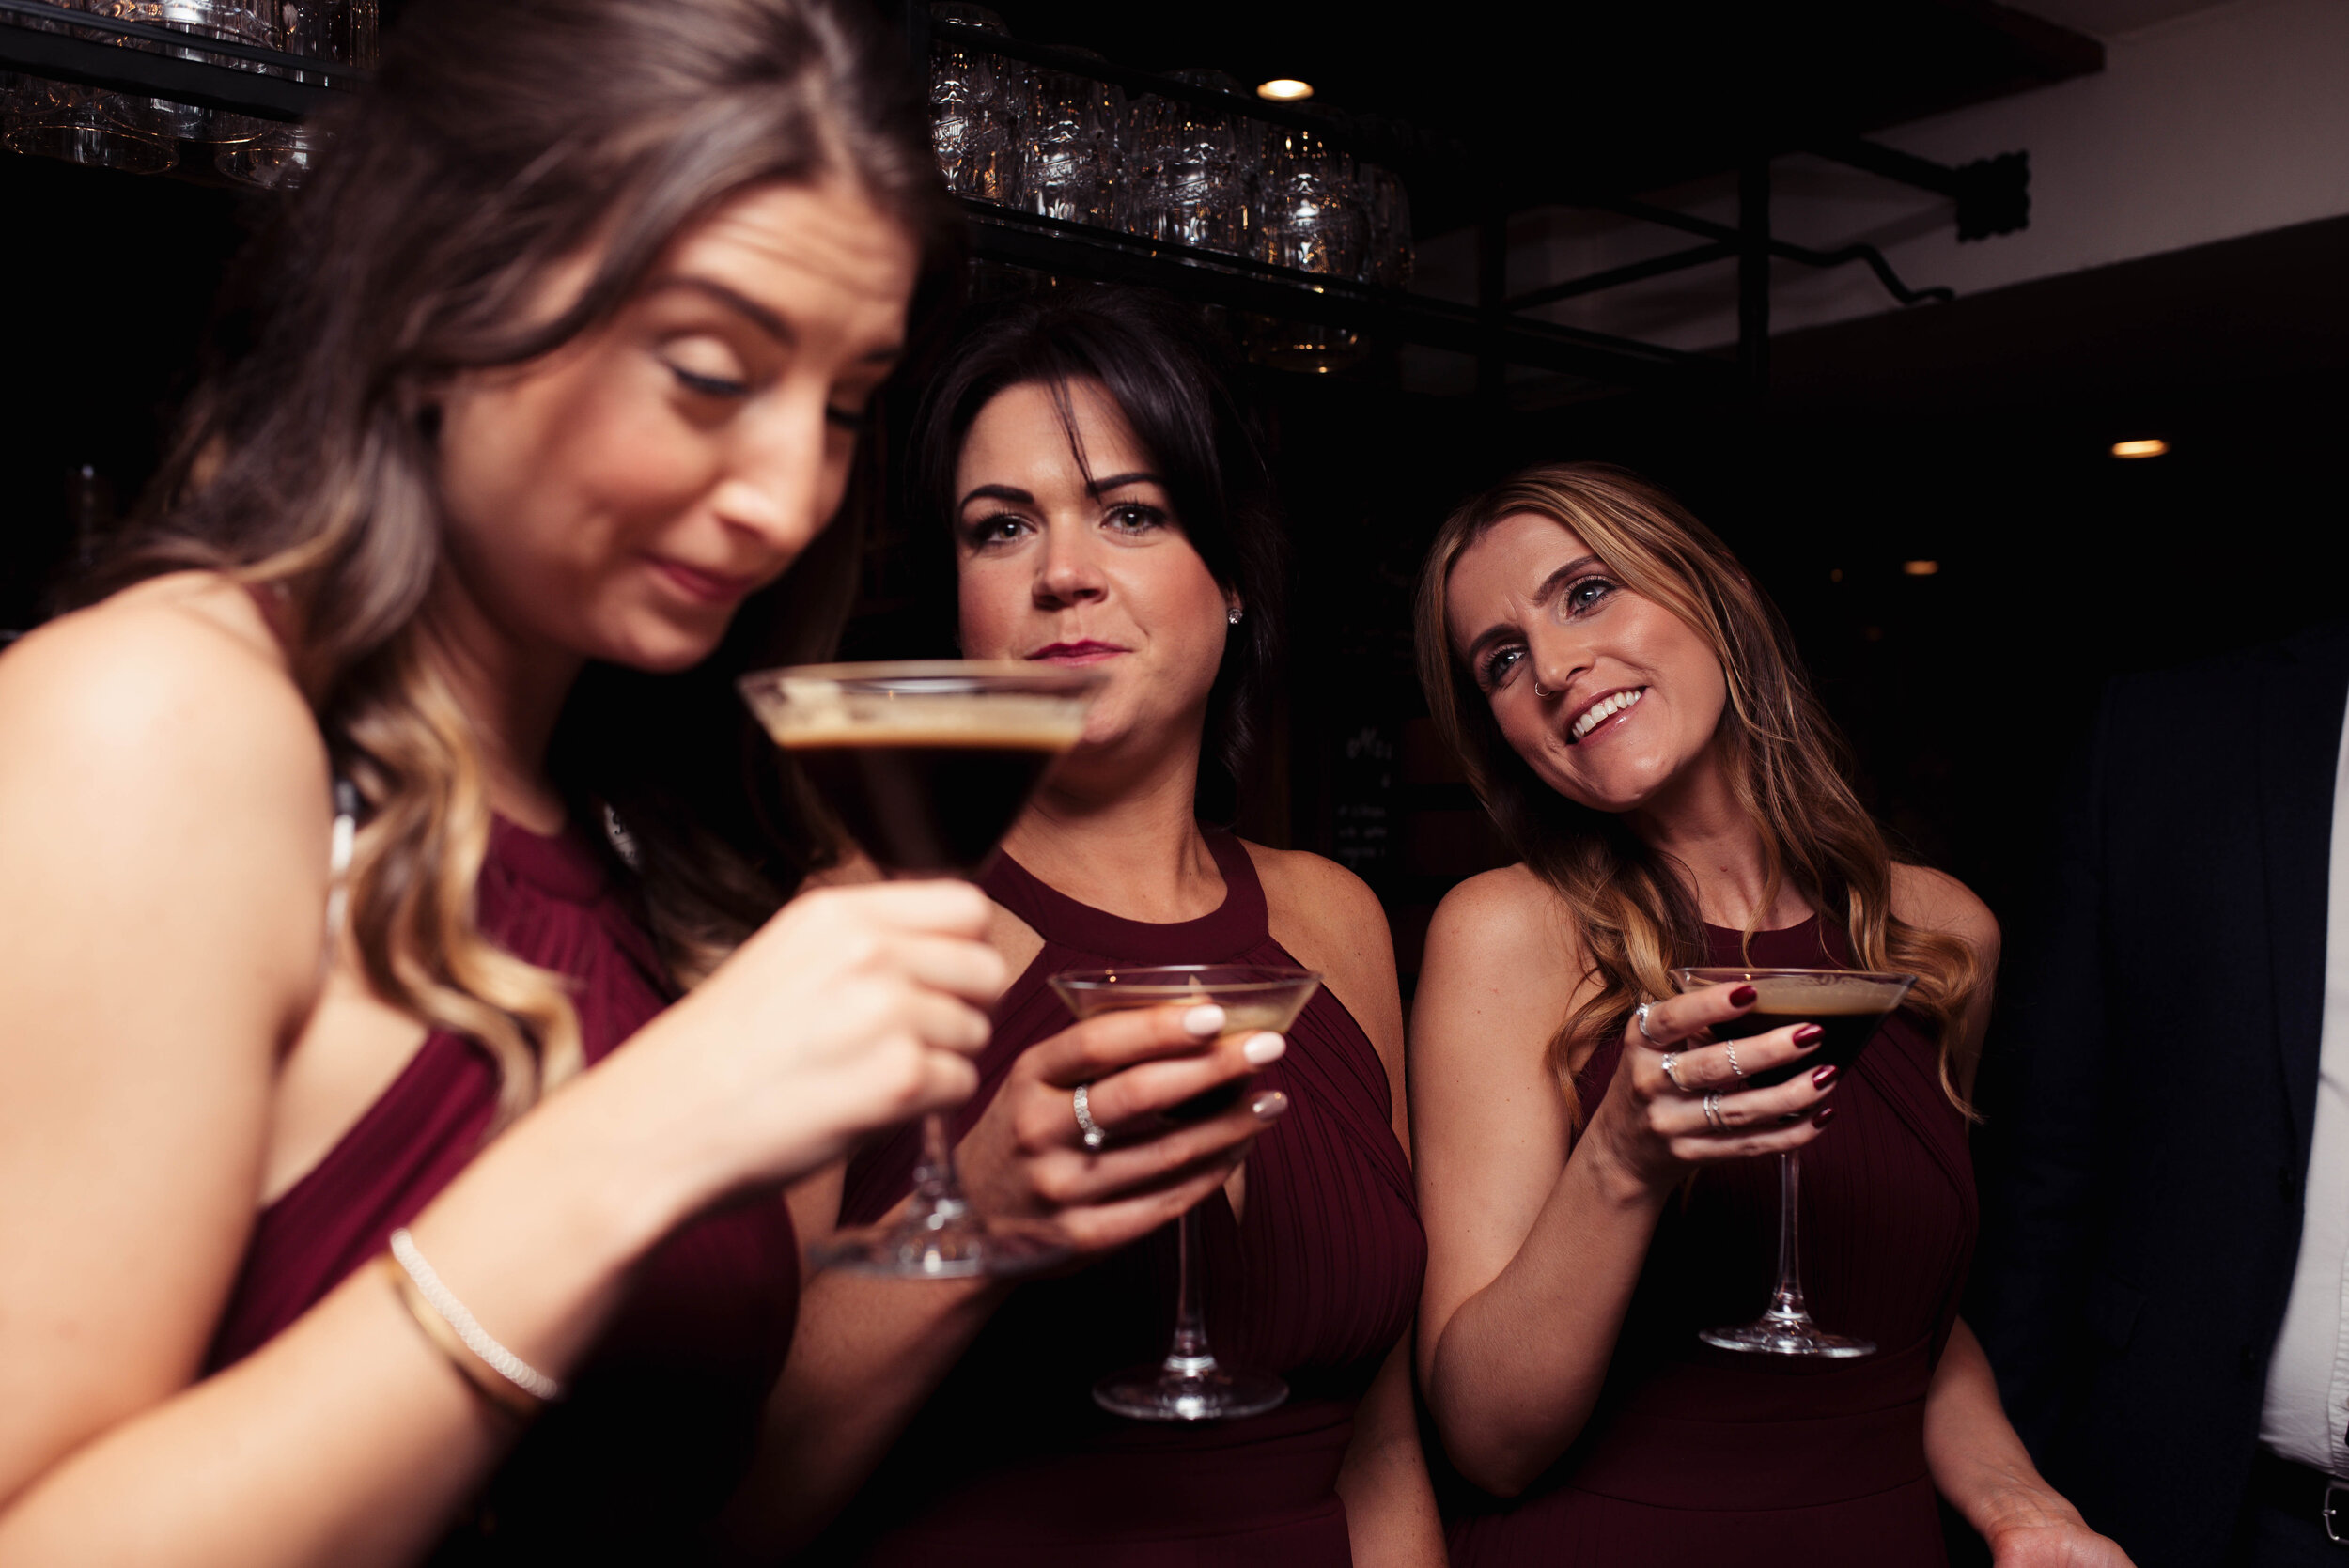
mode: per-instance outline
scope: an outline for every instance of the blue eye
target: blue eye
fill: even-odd
[[[1516,648],[1501,648],[1488,655],[1480,669],[1480,676],[1485,687],[1489,690],[1497,686],[1522,656],[1523,650]]]
[[[1558,601],[1569,617],[1580,614],[1601,603],[1615,591],[1615,584],[1604,578],[1593,576],[1578,580],[1562,594]]]

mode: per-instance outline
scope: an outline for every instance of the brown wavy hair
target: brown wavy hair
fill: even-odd
[[[1529,513],[1569,528],[1622,583],[1673,613],[1712,646],[1729,692],[1716,737],[1733,789],[1762,842],[1767,881],[1757,909],[1768,909],[1788,884],[1824,916],[1841,921],[1860,967],[1916,973],[1908,1003],[1937,1033],[1943,1091],[1960,1110],[1972,1114],[1959,1089],[1962,1013],[1985,977],[1979,958],[1963,939],[1903,923],[1890,912],[1891,848],[1849,785],[1849,750],[1810,686],[1785,622],[1721,540],[1658,487],[1621,468],[1596,463],[1554,463],[1527,469],[1459,505],[1439,528],[1418,585],[1415,618],[1419,669],[1435,723],[1460,758],[1468,780],[1517,856],[1566,903],[1580,935],[1591,997],[1559,1025],[1548,1054],[1578,1124],[1570,1063],[1582,1047],[1621,1032],[1640,1001],[1672,994],[1671,968],[1705,961],[1702,923],[1683,870],[1640,840],[1617,816],[1570,801],[1545,784],[1504,738],[1470,669],[1455,649],[1444,603],[1450,576],[1462,552],[1504,519]]]
[[[377,78],[326,123],[331,149],[232,284],[215,332],[214,365],[191,399],[171,456],[142,505],[137,538],[86,587],[88,597],[171,569],[222,570],[260,593],[342,776],[357,785],[366,808],[348,898],[350,938],[368,981],[387,1001],[477,1042],[501,1070],[500,1126],[581,1064],[580,1031],[562,979],[497,950],[475,925],[474,891],[490,841],[491,810],[474,723],[444,678],[423,606],[443,557],[430,390],[459,373],[531,363],[613,318],[677,234],[748,186],[845,179],[906,227],[931,260],[929,288],[951,271],[953,215],[939,186],[919,96],[906,81],[901,49],[855,0],[417,0],[387,40]],[[824,851],[798,816],[726,678],[749,663],[820,657],[836,640],[859,564],[854,529],[828,528],[779,584],[746,604],[716,656],[680,676],[591,665],[568,698],[549,760],[576,816],[615,812],[636,847],[641,905],[674,972],[693,975],[755,927]],[[558,264],[591,256],[585,288],[552,321],[532,311]]]

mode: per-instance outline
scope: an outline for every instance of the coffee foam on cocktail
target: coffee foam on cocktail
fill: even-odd
[[[786,703],[761,707],[760,717],[776,743],[785,746],[838,743],[921,745],[991,745],[1063,749],[1074,744],[1083,728],[1085,709],[1082,700],[1041,693],[893,693],[846,692],[830,681],[780,682]]]
[[[1768,1014],[1800,1013],[1826,1016],[1884,1015],[1892,1011],[1902,1001],[1906,987],[1900,984],[1854,975],[1816,978],[1756,976],[1748,981],[1758,992],[1753,1010]]]

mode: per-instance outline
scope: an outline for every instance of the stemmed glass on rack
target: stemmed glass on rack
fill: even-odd
[[[976,877],[1049,769],[1080,737],[1088,706],[1104,679],[1097,672],[1012,662],[931,660],[785,668],[744,675],[739,687],[749,705],[848,835],[890,878]],[[922,1123],[922,1150],[908,1212],[896,1222],[838,1234],[811,1251],[817,1265],[893,1277],[948,1278],[1032,1272],[1066,1257],[1066,1245],[1048,1227],[988,1222],[972,1209],[957,1178],[943,1119],[933,1112]]]
[[[1287,1398],[1286,1383],[1273,1374],[1223,1366],[1209,1348],[1201,1304],[1198,1220],[1195,1205],[1177,1221],[1177,1308],[1172,1343],[1164,1358],[1114,1372],[1096,1383],[1093,1397],[1105,1409],[1135,1420],[1192,1421],[1253,1416],[1274,1408]],[[1128,967],[1064,971],[1050,982],[1080,1021],[1113,1011],[1180,1004],[1215,1004],[1225,1012],[1224,1035],[1286,1031],[1321,984],[1319,973],[1297,969],[1242,964]],[[1163,1122],[1203,1120],[1231,1108],[1248,1086],[1241,1079],[1159,1113]]]
[[[1817,1049],[1796,1063],[1750,1074],[1747,1088],[1766,1088],[1786,1081],[1797,1071],[1827,1065],[1847,1068],[1917,980],[1913,974],[1830,970],[1697,967],[1672,970],[1673,981],[1683,993],[1723,983],[1750,984],[1759,994],[1753,1006],[1740,1017],[1710,1026],[1716,1039],[1735,1040],[1796,1023],[1815,1023],[1824,1032]],[[1822,1331],[1810,1316],[1802,1289],[1798,1255],[1799,1151],[1780,1154],[1780,1226],[1778,1277],[1769,1305],[1760,1318],[1747,1325],[1703,1330],[1698,1337],[1708,1344],[1733,1351],[1826,1358],[1855,1358],[1874,1355],[1877,1347],[1869,1340]]]

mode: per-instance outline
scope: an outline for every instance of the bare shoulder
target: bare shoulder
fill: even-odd
[[[1392,950],[1383,908],[1366,883],[1338,863],[1312,852],[1276,849],[1242,840],[1263,885],[1275,923],[1291,925],[1349,947],[1367,941]]]
[[[244,591],[212,574],[184,573],[144,583],[33,630],[0,657],[0,727],[11,736],[10,753],[23,753],[18,737],[65,748],[46,759],[62,765],[108,753],[132,763],[140,777],[198,759],[257,778],[293,764],[313,783],[324,765],[324,749],[306,703],[270,629]]]
[[[1960,880],[1934,868],[1895,862],[1891,867],[1890,904],[1893,916],[1909,925],[1958,938],[1968,945],[1982,961],[1994,967],[2000,950],[2001,935],[1999,923],[1987,905]]]
[[[1579,955],[1580,946],[1570,913],[1558,894],[1521,862],[1477,875],[1458,883],[1440,902],[1431,923],[1428,939],[1431,968],[1440,949],[1446,964],[1460,963],[1480,970],[1489,967],[1517,969],[1526,979],[1572,971],[1576,967],[1559,960]]]
[[[229,903],[320,929],[331,810],[326,747],[272,635],[245,593],[215,577],[185,574],[144,584],[36,629],[0,656],[0,861],[26,883],[50,873],[97,899],[105,888],[144,890],[148,897],[195,897],[225,915]]]

